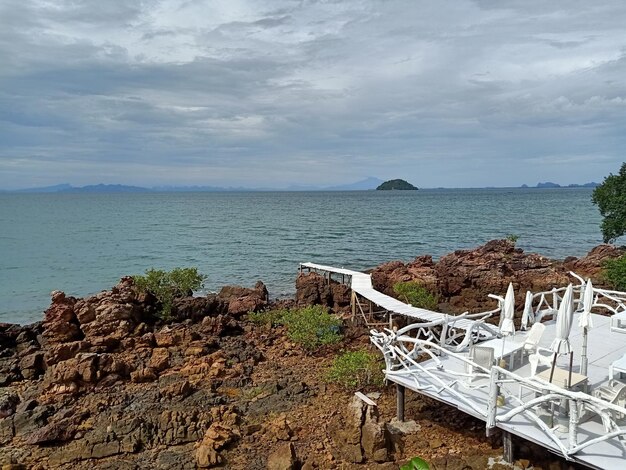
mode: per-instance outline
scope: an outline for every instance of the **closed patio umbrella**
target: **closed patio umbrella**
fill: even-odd
[[[583,339],[581,355],[581,374],[587,375],[587,368],[588,364],[587,349],[588,329],[594,326],[593,325],[591,314],[591,309],[593,305],[593,287],[590,279],[588,279],[584,290],[583,303],[583,309],[579,316],[578,322],[579,326],[583,328]]]
[[[515,305],[514,292],[512,284],[510,282],[505,296],[501,314],[502,318],[500,326],[500,333],[504,336],[502,344],[502,353],[500,357],[504,356],[504,351],[506,336],[510,335],[514,335],[515,331],[514,321],[513,323]]]
[[[550,381],[552,380],[557,356],[561,354],[566,354],[571,352],[571,348],[569,340],[569,336],[571,329],[573,317],[573,301],[572,297],[573,293],[573,287],[571,282],[566,289],[558,309],[556,324],[555,338],[552,343],[550,348],[554,353],[550,377]]]
[[[532,292],[528,291],[526,293],[524,310],[522,315],[521,324],[521,329],[526,330],[528,327],[529,319],[530,321],[531,317],[534,324],[534,316],[532,308],[532,303],[533,297]]]

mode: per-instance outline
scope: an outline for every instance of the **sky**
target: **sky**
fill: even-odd
[[[202,185],[260,187],[343,184],[372,176],[382,179],[403,178],[420,187],[518,186],[547,180],[563,184],[599,181],[626,162],[626,1],[547,1],[291,0],[162,1],[2,0],[0,7],[0,189],[11,189],[58,184]]]

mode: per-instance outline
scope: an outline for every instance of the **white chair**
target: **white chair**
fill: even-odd
[[[538,350],[538,345],[544,332],[546,327],[543,323],[534,323],[531,328],[524,342],[523,349],[523,354],[536,354]]]
[[[626,406],[626,383],[614,379],[610,379],[593,391],[593,396],[600,399],[608,401],[608,402],[622,407]],[[623,419],[624,415],[613,411],[612,413],[616,419]]]
[[[538,364],[550,366],[553,362],[555,353],[549,349],[541,348],[537,347],[535,353],[529,355],[529,362],[531,366],[531,376],[536,375]],[[548,356],[541,354],[541,351],[548,352],[551,354]]]
[[[471,345],[468,358],[478,366],[488,370],[493,366],[495,356],[494,349],[490,347]],[[471,364],[466,364],[466,371],[470,374],[480,373],[484,374],[485,372],[481,369]],[[476,377],[470,375],[469,381],[472,382]]]

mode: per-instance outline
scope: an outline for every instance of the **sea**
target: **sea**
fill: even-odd
[[[62,290],[69,295],[86,296],[112,287],[124,275],[141,274],[148,268],[196,267],[207,276],[205,292],[216,291],[226,284],[252,285],[258,280],[265,282],[272,297],[278,298],[294,294],[299,262],[315,262],[359,270],[392,260],[408,261],[419,255],[429,254],[436,258],[455,250],[475,247],[491,239],[515,236],[519,248],[559,259],[569,256],[582,256],[602,242],[599,211],[591,202],[592,190],[587,188],[538,189],[534,188],[492,189],[439,189],[411,191],[291,192],[199,192],[70,194],[58,193],[40,194],[0,193],[0,322],[28,323],[41,320],[52,290]]]

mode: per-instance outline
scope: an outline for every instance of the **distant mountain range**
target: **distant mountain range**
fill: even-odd
[[[52,186],[29,188],[1,192],[22,193],[134,193],[157,192],[215,192],[238,191],[274,191],[278,190],[297,191],[340,191],[373,190],[384,181],[373,177],[369,177],[363,180],[343,185],[325,187],[315,186],[292,186],[285,188],[256,188],[234,187],[200,186],[157,186],[149,188],[116,184],[101,184],[76,187],[66,183]]]
[[[101,184],[78,187],[66,183],[50,186],[29,188],[16,190],[0,190],[4,193],[135,193],[158,192],[205,192],[262,191],[349,191],[375,190],[384,181],[374,177],[369,177],[359,181],[342,185],[328,186],[301,186],[295,185],[284,188],[256,188],[234,187],[202,186],[156,186],[150,188],[116,184]],[[523,184],[521,188],[594,188],[600,184],[593,182],[582,184],[571,184],[564,186],[551,182],[541,182],[533,187]]]
[[[571,184],[564,186],[556,183],[550,182],[540,182],[534,187],[537,188],[594,188],[600,185],[599,183],[593,182],[582,184]],[[524,184],[520,187],[525,188],[529,188],[529,186]]]

